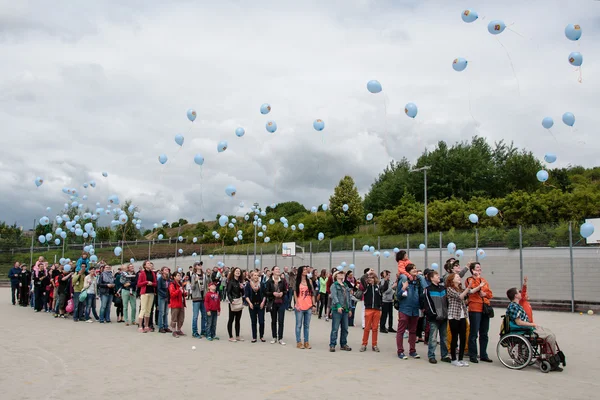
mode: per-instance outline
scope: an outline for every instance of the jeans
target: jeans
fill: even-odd
[[[271,327],[272,335],[273,339],[279,340],[283,340],[284,323],[285,311],[285,304],[273,304],[271,310]]]
[[[73,299],[73,307],[74,305],[73,312],[73,320],[76,321],[79,319],[80,306],[79,297],[79,296],[81,292],[75,292],[74,291],[72,301]]]
[[[249,307],[249,311],[251,320],[252,335],[252,339],[255,340],[257,339],[257,319],[258,321],[258,329],[261,340],[264,336],[265,325],[264,322],[265,312],[264,308],[260,309],[260,304],[253,304],[253,308]]]
[[[201,326],[200,335],[206,336],[207,322],[206,320],[207,318],[204,301],[194,301],[193,304],[192,327],[192,331],[193,335],[198,335],[198,317],[200,312],[201,318]]]
[[[354,326],[355,311],[357,302],[353,300],[350,300],[351,304],[350,310],[352,311],[352,315],[348,317],[349,325],[350,326]]]
[[[209,338],[215,338],[216,336],[216,330],[218,315],[217,316],[217,311],[213,311],[209,313],[212,315],[207,315],[207,324],[206,331],[207,329],[206,336]]]
[[[94,316],[96,320],[100,320],[96,310],[96,296],[97,295],[88,293],[86,300],[85,320],[89,320],[90,318],[90,312],[93,312],[93,316]]]
[[[168,305],[167,298],[164,298],[159,296],[158,299],[158,312],[159,310],[158,325],[159,329],[167,329],[168,327]]]
[[[409,343],[409,353],[416,353],[416,330],[419,317],[417,316],[409,316],[399,311],[399,320],[397,332],[396,336],[397,350],[398,354],[404,353],[404,332],[408,327],[409,335],[408,341]]]
[[[309,329],[312,312],[312,309],[301,311],[295,309],[296,325],[295,327],[296,339],[297,344],[302,342],[301,338],[301,334],[302,326],[304,329],[304,342],[309,342],[309,335],[310,329]]]
[[[122,302],[123,306],[123,316],[126,323],[130,322],[134,323],[136,321],[135,316],[136,318],[136,296],[135,292],[130,293],[129,289],[123,288],[121,291]],[[129,312],[131,317],[129,320],[128,316]]]
[[[35,291],[30,291],[29,297],[30,301],[30,305],[32,309],[34,308],[35,298]]]
[[[11,283],[11,300],[13,305],[15,305],[16,304],[16,300],[19,296],[19,284],[17,283]]]
[[[100,322],[110,322],[110,314],[112,299],[113,296],[110,294],[102,294],[101,297],[100,318]]]
[[[470,329],[469,338],[469,358],[477,358],[477,339],[479,335],[479,350],[480,358],[483,359],[489,358],[487,352],[487,347],[489,339],[488,336],[490,318],[481,312],[469,312]]]
[[[438,344],[437,339],[437,334],[439,331],[440,339],[441,357],[442,359],[448,356],[448,351],[446,343],[447,341],[447,330],[448,320],[445,320],[439,321],[428,321],[430,332],[429,330],[428,347],[428,359],[435,359],[435,352]]]
[[[339,330],[341,325],[340,347],[347,346],[348,326],[349,313],[344,310],[341,314],[336,311],[332,311],[332,327],[330,337],[330,347],[335,347],[337,343],[338,330]]]
[[[391,302],[382,302],[382,313],[380,321],[380,330],[385,330],[386,328],[386,322],[389,329],[393,329],[393,303]]]

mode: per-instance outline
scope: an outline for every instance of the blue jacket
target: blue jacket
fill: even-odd
[[[421,275],[417,275],[417,279],[410,281],[407,288],[407,297],[402,297],[402,284],[399,282],[397,289],[397,297],[399,301],[399,306],[398,311],[408,316],[418,317],[421,306],[421,297],[423,293],[423,289],[427,284],[425,280]]]
[[[169,298],[169,293],[168,289],[169,285],[169,281],[164,279],[162,276],[162,274],[158,274],[157,281],[157,292],[159,297],[162,298]]]
[[[9,274],[8,275],[10,279],[11,283],[11,285],[16,285],[18,284],[20,280],[20,275],[22,270],[21,268],[17,268],[13,267],[9,270]]]

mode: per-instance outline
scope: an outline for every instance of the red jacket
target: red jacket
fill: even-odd
[[[169,291],[170,297],[169,308],[176,309],[185,307],[184,297],[184,293],[183,289],[181,285],[175,281],[172,281],[169,286]]]
[[[206,311],[216,312],[220,312],[221,310],[220,304],[220,300],[218,292],[214,292],[214,293],[210,291],[206,293],[204,302]]]
[[[146,277],[146,271],[142,270],[139,274],[137,285],[137,288],[140,288],[140,295],[146,294],[146,290],[148,282],[149,282]],[[153,280],[151,286],[157,287],[157,279],[156,275],[152,270]],[[156,295],[156,291],[155,289],[155,293]]]

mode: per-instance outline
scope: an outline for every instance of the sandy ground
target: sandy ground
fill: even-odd
[[[407,392],[425,399],[449,395],[461,398],[504,399],[517,397],[531,399],[597,399],[600,388],[600,365],[597,361],[599,355],[600,317],[563,313],[535,312],[536,321],[554,331],[567,358],[565,371],[543,374],[534,366],[521,371],[512,371],[501,365],[495,357],[500,318],[494,318],[490,332],[489,354],[495,361],[491,364],[479,364],[460,369],[444,363],[429,365],[424,344],[416,344],[423,359],[400,361],[396,356],[395,335],[380,334],[381,353],[359,352],[362,331],[360,327],[350,328],[349,343],[353,352],[328,352],[330,323],[312,318],[310,334],[312,350],[295,349],[293,312],[287,312],[284,338],[288,343],[286,347],[264,343],[250,343],[250,325],[247,309],[242,319],[242,332],[245,342],[228,343],[226,329],[227,311],[223,312],[218,323],[218,334],[223,340],[210,342],[187,337],[177,339],[167,334],[152,333],[142,334],[124,324],[74,323],[70,320],[53,319],[52,315],[10,305],[9,288],[0,291],[0,385],[3,399],[105,399],[125,396],[148,399],[171,398],[178,395],[225,399],[234,395],[249,399],[305,399],[309,397],[324,399],[346,399],[353,395],[362,398],[398,398]],[[188,306],[184,331],[189,335],[191,331],[191,309]],[[266,338],[270,336],[270,317],[266,316]]]

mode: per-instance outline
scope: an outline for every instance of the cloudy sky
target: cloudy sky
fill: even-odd
[[[240,213],[238,202],[267,204],[297,199],[308,207],[326,202],[340,178],[347,174],[353,176],[361,193],[365,194],[380,171],[393,159],[407,157],[413,162],[425,148],[432,149],[438,141],[468,140],[477,133],[493,142],[504,138],[541,156],[548,151],[558,153],[558,167],[570,164],[597,165],[600,74],[600,2],[590,0],[564,1],[541,0],[521,1],[312,0],[126,1],[107,0],[87,3],[0,0],[1,88],[0,219],[29,227],[52,206],[51,219],[68,199],[60,189],[71,186],[88,195],[91,208],[114,193],[139,205],[146,228],[161,220],[214,218],[215,213]],[[579,42],[567,41],[563,30],[568,23],[580,23],[584,34]],[[579,72],[566,61],[571,50],[583,53],[582,83],[578,83]],[[510,27],[499,36],[489,35],[486,24],[493,19],[503,20]],[[481,18],[470,25],[461,21],[461,11],[474,6]],[[385,90],[376,96],[365,89],[370,79],[379,79]],[[452,59],[461,56],[470,62],[463,73],[452,71]],[[407,102],[417,103],[420,112],[414,121],[403,113]],[[574,131],[560,121],[565,110],[576,114]],[[540,124],[544,116],[554,117],[553,138]],[[275,120],[279,128],[273,135],[264,130],[267,119]],[[325,131],[315,132],[311,123],[318,118],[325,120]],[[186,110],[193,107],[199,115],[193,124],[186,119]],[[226,197],[225,187],[231,184],[237,187],[237,197]],[[216,151],[218,141],[227,140],[230,146],[223,154]],[[270,115],[259,114],[261,103],[273,106]],[[198,152],[206,159],[202,168],[192,162]],[[186,137],[182,149],[173,140],[178,132]],[[238,126],[245,127],[246,135],[239,139],[234,132]],[[97,188],[83,189],[82,183],[96,180]],[[162,152],[170,158],[164,166],[157,161]],[[40,188],[33,184],[37,175],[46,181]]]

